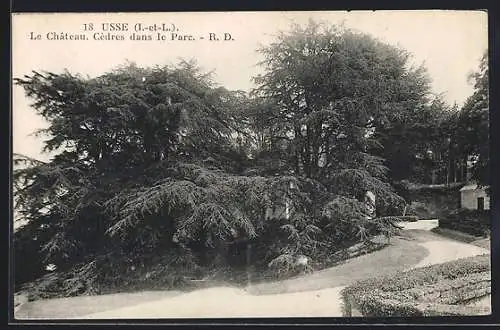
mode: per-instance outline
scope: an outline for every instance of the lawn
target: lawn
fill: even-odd
[[[432,230],[435,233],[443,236],[449,238],[466,243],[472,244],[486,249],[491,250],[491,239],[472,235],[458,231],[450,229],[437,227]]]
[[[317,290],[347,285],[355,281],[372,277],[375,274],[388,274],[395,271],[407,269],[415,265],[422,260],[428,255],[428,251],[423,247],[415,243],[411,238],[401,237],[399,236],[392,239],[389,246],[380,250],[349,260],[344,263],[334,267],[296,278],[280,281],[256,284],[248,288],[249,293],[254,294],[274,294],[304,291]]]

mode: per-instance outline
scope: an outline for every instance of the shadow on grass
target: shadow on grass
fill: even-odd
[[[491,242],[490,238],[483,237],[479,236],[474,236],[469,234],[454,230],[450,229],[437,227],[431,231],[436,234],[441,235],[447,238],[458,241],[474,245],[490,250],[491,248]]]
[[[307,275],[297,278],[274,282],[262,283],[250,286],[247,290],[250,294],[261,295],[317,290],[348,285],[356,281],[366,279],[375,276],[389,274],[396,271],[405,270],[417,264],[426,257],[429,253],[425,248],[406,238],[394,237],[391,241],[390,245],[380,250],[358,257],[349,260],[342,264]]]

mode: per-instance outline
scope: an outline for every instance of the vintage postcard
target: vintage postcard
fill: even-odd
[[[15,320],[336,317],[487,315],[491,314],[489,148],[488,16],[486,11],[346,11],[139,13],[22,13],[12,15],[13,233],[13,307]]]

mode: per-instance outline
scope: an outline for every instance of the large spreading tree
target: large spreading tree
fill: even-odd
[[[313,179],[322,183],[333,193],[357,200],[367,189],[377,194],[380,210],[398,204],[390,188],[387,175],[398,176],[396,172],[410,166],[415,150],[411,149],[417,143],[417,139],[429,132],[421,131],[424,124],[431,121],[431,95],[427,75],[423,67],[411,67],[409,54],[403,50],[381,42],[368,35],[310,22],[304,29],[298,25],[292,33],[280,35],[276,42],[262,50],[266,72],[255,79],[259,86],[254,94],[268,106],[255,114],[261,120],[256,122],[256,129],[267,142],[264,146],[271,155],[280,155],[281,167],[296,175]],[[420,135],[412,139],[407,138],[411,133]],[[391,171],[387,174],[387,165]]]
[[[55,263],[62,271],[82,262],[93,262],[95,258],[109,253],[142,256],[149,252],[168,249],[173,245],[181,248],[183,239],[193,243],[198,239],[205,245],[229,236],[233,227],[250,236],[255,231],[236,197],[252,186],[249,181],[234,179],[231,175],[238,172],[244,160],[240,145],[235,137],[240,131],[237,112],[243,102],[241,94],[216,86],[191,63],[183,62],[180,66],[146,69],[129,65],[95,78],[84,78],[67,72],[60,74],[35,72],[16,81],[34,101],[33,108],[49,122],[49,127],[38,133],[49,138],[45,142],[45,149],[57,153],[50,162],[44,163],[19,155],[14,158],[16,163],[25,165],[15,172],[16,205],[19,212],[29,223],[18,231],[16,243],[19,277],[34,272],[22,271],[23,265],[38,268],[47,263]],[[22,251],[36,260],[30,263],[23,256]]]

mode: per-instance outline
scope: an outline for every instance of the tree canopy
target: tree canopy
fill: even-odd
[[[36,230],[44,224],[44,240],[39,239],[40,251],[46,262],[53,262],[62,267],[117,248],[129,250],[141,247],[159,247],[162,236],[171,242],[173,234],[181,227],[181,218],[198,226],[198,220],[221,225],[225,232],[215,231],[217,235],[224,237],[228,231],[227,217],[236,222],[246,220],[233,214],[235,207],[221,204],[230,192],[228,184],[233,183],[232,189],[236,189],[238,181],[222,182],[220,187],[207,187],[221,171],[234,174],[241,165],[242,156],[234,136],[239,130],[236,118],[241,95],[216,86],[191,63],[183,62],[177,67],[160,67],[146,70],[131,64],[95,78],[86,79],[66,72],[61,74],[35,72],[16,81],[34,101],[33,106],[50,124],[49,128],[38,133],[47,136],[46,150],[62,150],[48,163],[36,162],[18,155],[15,162],[29,164],[15,172],[16,206],[21,214],[31,222],[25,230]],[[251,234],[250,223],[240,224]]]
[[[490,177],[489,158],[489,70],[488,55],[486,52],[480,62],[479,70],[471,75],[475,91],[466,101],[458,116],[457,123],[458,134],[457,135],[457,143],[460,147],[460,151],[464,157],[472,162],[471,173],[471,177],[479,183],[483,185],[489,184]]]
[[[398,159],[397,131],[403,129],[417,131],[430,116],[428,104],[430,100],[429,80],[423,67],[413,68],[409,65],[409,54],[403,50],[381,42],[367,35],[311,22],[308,27],[297,26],[290,34],[282,34],[275,43],[261,50],[265,57],[263,62],[266,72],[255,79],[259,86],[255,93],[257,98],[267,101],[269,111],[262,111],[257,113],[261,121],[267,123],[266,127],[256,126],[255,130],[266,135],[268,153],[278,154],[290,173],[318,180],[328,186],[329,190],[356,198],[365,190],[374,190],[382,204],[395,205],[394,197],[387,185],[387,164],[393,172],[401,165],[391,163]]]

